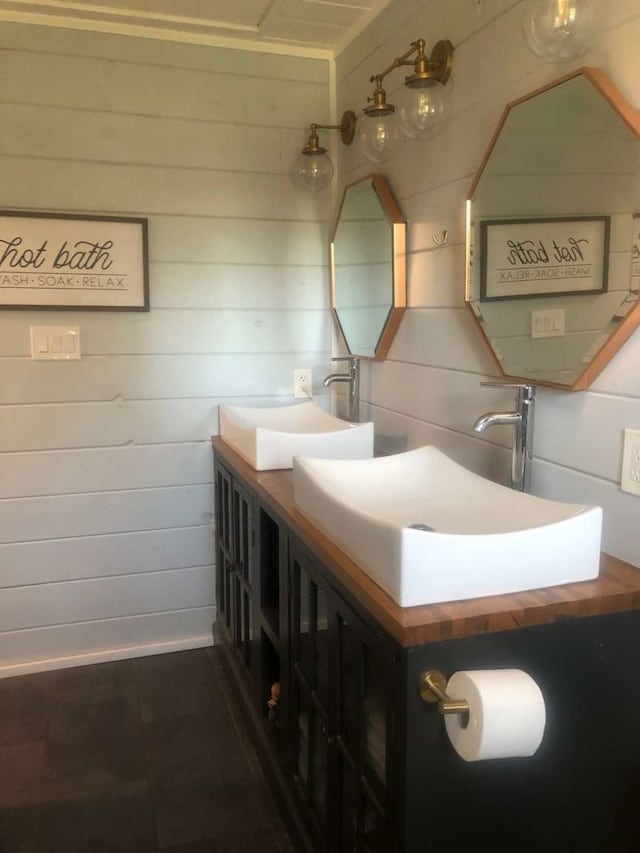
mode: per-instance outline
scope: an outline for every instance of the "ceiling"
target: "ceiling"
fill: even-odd
[[[320,57],[334,56],[348,44],[391,0],[105,0],[4,0],[0,0],[0,20],[116,33],[202,44],[246,47],[250,45],[269,52]]]

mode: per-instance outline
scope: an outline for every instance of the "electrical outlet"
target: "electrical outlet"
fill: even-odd
[[[624,429],[623,459],[622,463],[621,490],[636,495],[640,496],[640,430],[630,429]]]
[[[311,397],[312,393],[312,372],[311,368],[305,368],[303,369],[295,369],[293,379],[294,397],[299,398]]]

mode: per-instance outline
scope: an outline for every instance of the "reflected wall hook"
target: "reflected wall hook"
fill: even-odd
[[[435,245],[439,247],[446,245],[448,238],[448,230],[444,229],[442,233],[442,239],[437,238],[435,234],[431,236]]]

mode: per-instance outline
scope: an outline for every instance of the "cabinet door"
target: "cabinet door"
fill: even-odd
[[[232,479],[230,473],[220,465],[216,463],[215,467],[216,553],[216,590],[217,622],[223,627],[225,635],[230,636],[232,607],[231,602],[232,579],[234,560],[232,546]]]
[[[388,835],[386,808],[388,759],[390,746],[391,682],[391,650],[355,613],[340,597],[334,599],[336,627],[335,635],[336,653],[335,677],[336,681],[332,716],[337,748],[337,787],[341,801],[337,812],[339,841],[338,850],[348,853],[389,853],[393,848]]]
[[[301,553],[294,543],[290,543],[290,668],[289,691],[290,763],[295,787],[303,809],[308,817],[318,850],[335,850],[331,842],[330,765],[334,758],[335,746],[329,718],[329,675],[331,651],[332,616],[328,605],[328,588],[313,564]]]
[[[252,589],[254,566],[254,498],[251,492],[238,483],[222,465],[216,465],[216,575],[217,605],[227,641],[232,645],[244,666],[250,673],[252,666],[253,614]]]
[[[367,627],[329,584],[303,550],[292,544],[290,548],[291,612],[291,722],[292,768],[306,811],[310,814],[320,849],[343,853],[389,853],[393,848],[387,837],[386,801],[390,702],[389,688],[392,654],[386,643]]]

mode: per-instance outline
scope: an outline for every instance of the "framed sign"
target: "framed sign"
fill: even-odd
[[[603,292],[607,290],[610,216],[594,217],[498,220],[480,222],[481,267],[480,301]]]
[[[147,227],[147,219],[0,211],[0,308],[31,309],[60,309],[149,311]]]

